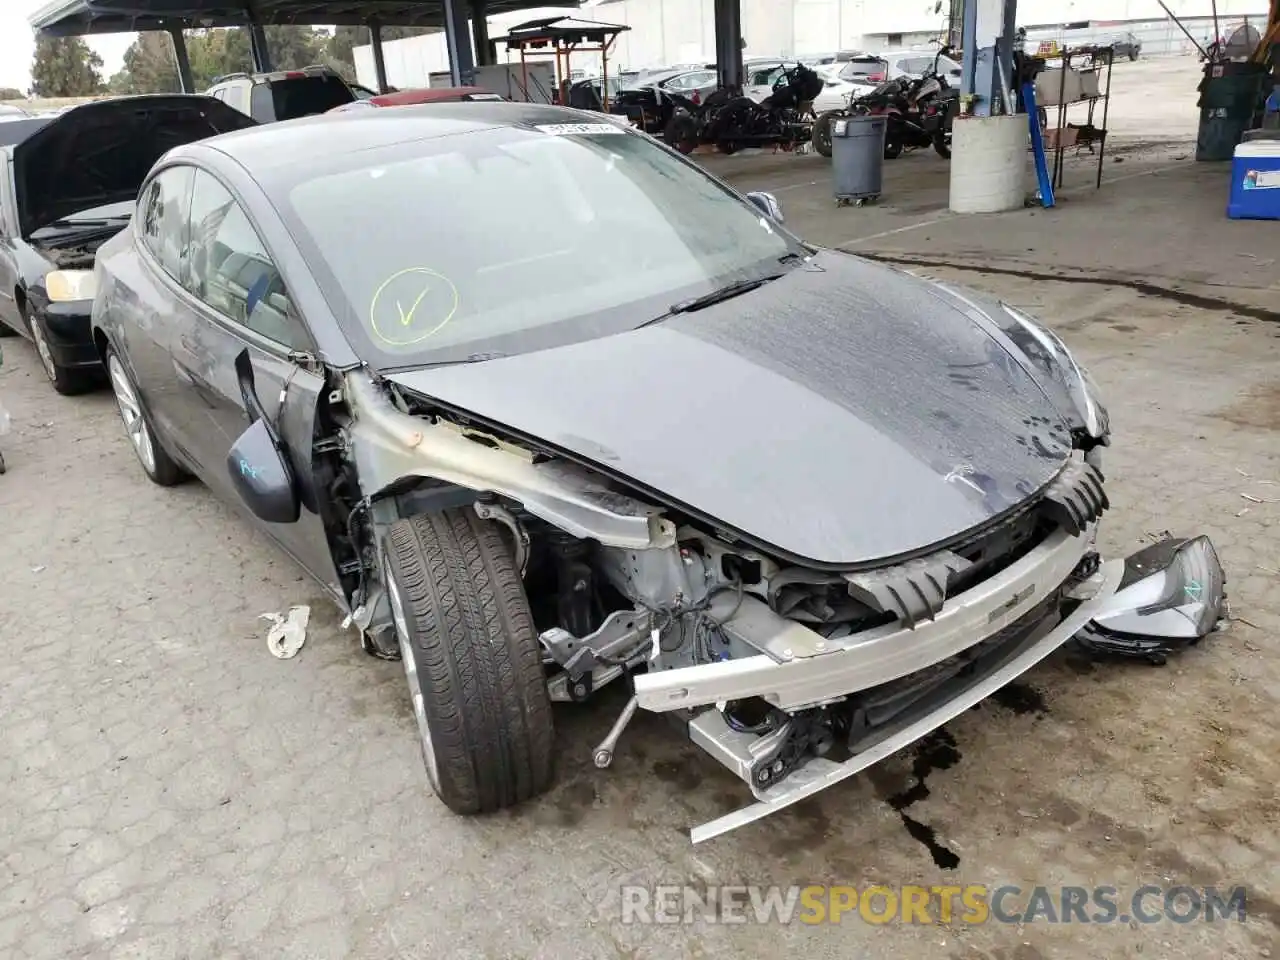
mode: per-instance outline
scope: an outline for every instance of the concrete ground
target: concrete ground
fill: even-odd
[[[197,484],[165,491],[143,480],[107,395],[56,398],[25,343],[7,340],[0,395],[14,416],[14,433],[0,439],[10,470],[0,481],[0,872],[0,958],[483,958],[938,957],[956,960],[1269,957],[1280,947],[1280,757],[1273,732],[1280,680],[1273,644],[1280,627],[1280,349],[1272,226],[1225,221],[1225,169],[1190,162],[1183,128],[1169,137],[1108,161],[1102,191],[1072,185],[1059,208],[972,219],[945,216],[945,162],[921,153],[894,162],[880,207],[836,210],[820,162],[806,157],[716,159],[742,187],[775,189],[800,234],[984,289],[1035,312],[1063,333],[1107,393],[1114,425],[1104,546],[1118,556],[1164,530],[1211,533],[1227,567],[1236,624],[1164,667],[1087,665],[1061,654],[1009,691],[959,718],[930,749],[911,751],[802,805],[695,849],[683,831],[744,802],[741,786],[650,716],[637,719],[607,774],[592,767],[589,751],[611,724],[622,698],[556,713],[563,757],[553,792],[501,817],[457,819],[426,788],[400,666],[365,658],[312,585],[252,527]],[[621,923],[619,886],[634,883],[1109,885],[1129,892],[1142,884],[1248,886],[1248,923],[875,926],[848,917],[841,926],[631,925]],[[272,659],[259,613],[313,603],[310,639],[294,661]],[[1163,67],[1143,62],[1116,72],[1142,80],[1155,89]],[[1192,95],[1176,88],[1185,115]]]

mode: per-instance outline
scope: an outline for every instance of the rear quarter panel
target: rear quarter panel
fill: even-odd
[[[177,386],[169,348],[167,318],[173,312],[170,298],[150,264],[143,263],[132,225],[100,247],[95,264],[97,287],[91,322],[96,335],[100,331],[115,350],[132,378],[155,424],[163,432],[172,436],[172,422],[166,411],[172,409],[172,395]]]

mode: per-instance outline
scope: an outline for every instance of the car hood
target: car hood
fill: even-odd
[[[1006,336],[972,302],[897,270],[836,253],[824,253],[768,285],[726,302],[625,333],[492,361],[390,373],[387,378],[423,396],[561,449],[633,484],[646,493],[793,560],[836,569],[904,558],[944,544],[998,517],[1044,487],[1058,473],[1072,449],[1069,426]]]
[[[87,209],[134,199],[152,166],[169,148],[256,124],[253,120],[213,98],[195,95],[158,95],[120,98],[77,105],[54,118],[12,148],[19,227],[24,238],[55,221]]]

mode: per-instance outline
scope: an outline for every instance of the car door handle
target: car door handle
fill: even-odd
[[[190,386],[206,405],[212,409],[216,409],[222,404],[217,390],[205,378],[191,370],[188,366],[175,359],[173,362],[175,370],[180,380]]]

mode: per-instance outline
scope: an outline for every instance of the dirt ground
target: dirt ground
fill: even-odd
[[[1211,534],[1226,564],[1235,624],[1164,667],[1089,664],[1062,653],[945,728],[944,735],[794,808],[705,845],[689,846],[686,829],[746,802],[742,785],[652,717],[637,718],[608,773],[594,769],[589,755],[620,709],[621,696],[556,713],[563,759],[551,794],[501,817],[456,819],[431,795],[423,776],[400,665],[369,660],[303,575],[246,522],[197,484],[166,491],[144,482],[107,394],[65,400],[52,394],[25,342],[6,340],[0,399],[14,414],[0,498],[0,958],[626,958],[944,958],[948,960],[1270,957],[1280,948],[1280,755],[1273,730],[1280,689],[1280,371],[1274,225],[1225,221],[1225,169],[1191,163],[1185,135],[1195,96],[1182,86],[1158,142],[1136,129],[1096,192],[1075,160],[1061,207],[974,219],[945,215],[946,163],[923,153],[894,162],[880,207],[835,210],[823,165],[808,157],[735,157],[709,164],[747,189],[773,188],[801,235],[986,290],[1038,315],[1062,333],[1105,391],[1116,436],[1105,463],[1112,506],[1101,538],[1109,554],[1123,555],[1163,531]],[[620,886],[661,884],[966,884],[1248,887],[1247,923],[898,925],[633,925],[620,921]],[[260,613],[312,602],[310,639],[294,661],[271,658]],[[1169,70],[1143,62],[1116,69],[1158,92]]]

